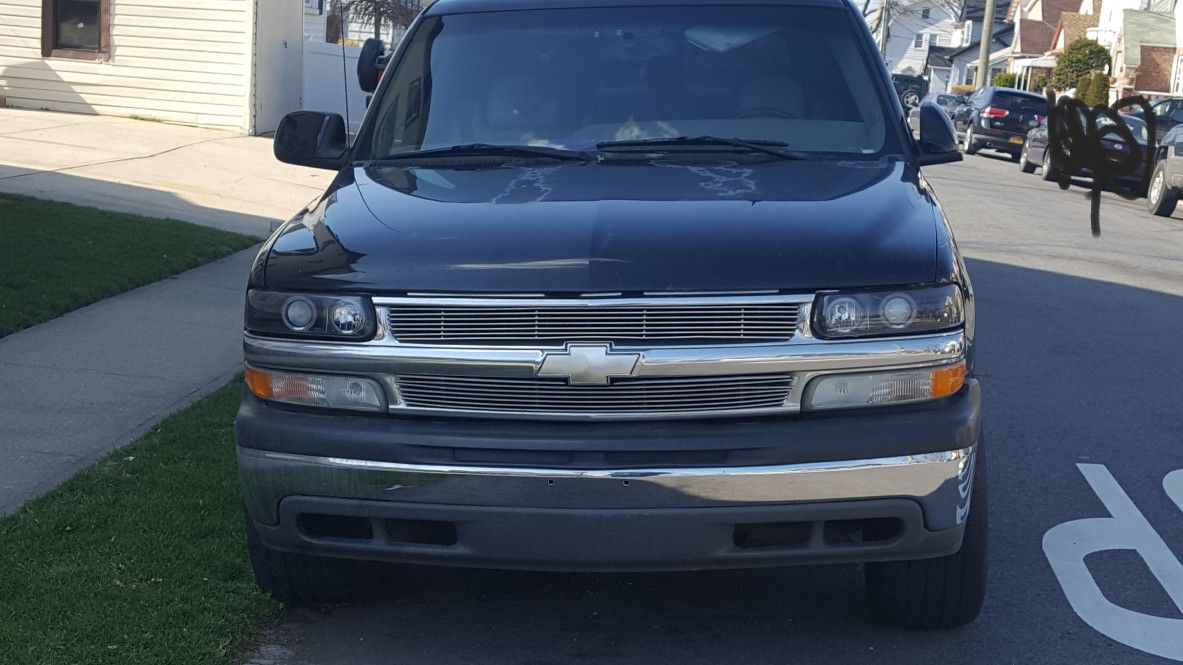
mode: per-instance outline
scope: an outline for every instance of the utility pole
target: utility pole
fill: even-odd
[[[987,85],[990,66],[989,62],[992,42],[995,11],[995,0],[986,0],[980,41],[979,64],[975,80],[975,88],[979,89]]]
[[[880,37],[880,47],[881,57],[886,58],[888,41],[890,37],[890,8],[892,0],[881,0],[879,21]]]

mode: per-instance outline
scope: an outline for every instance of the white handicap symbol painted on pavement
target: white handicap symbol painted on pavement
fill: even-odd
[[[1043,550],[1073,610],[1091,627],[1110,638],[1142,651],[1183,662],[1183,620],[1149,615],[1118,606],[1106,599],[1085,564],[1085,557],[1091,553],[1115,550],[1134,550],[1142,557],[1157,580],[1177,607],[1183,612],[1183,566],[1106,468],[1102,465],[1078,464],[1079,470],[1110,513],[1111,517],[1082,519],[1054,526],[1043,537]],[[1169,497],[1183,512],[1183,468],[1172,472],[1164,478],[1163,487]]]

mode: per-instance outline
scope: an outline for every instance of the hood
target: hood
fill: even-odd
[[[300,291],[348,290],[377,294],[429,292],[528,294],[586,294],[590,293],[791,291],[929,283],[950,278],[955,268],[951,240],[933,197],[912,165],[897,160],[764,162],[753,164],[659,160],[655,162],[526,164],[455,167],[361,166],[342,171],[321,201],[278,231],[266,256],[265,277],[267,288]]]

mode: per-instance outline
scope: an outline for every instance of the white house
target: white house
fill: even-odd
[[[0,106],[126,116],[226,129],[242,133],[273,132],[284,113],[301,108],[303,25],[303,6],[295,0],[0,0]]]
[[[1102,0],[1100,9],[1098,25],[1088,30],[1086,36],[1097,41],[1104,46],[1112,49],[1116,42],[1118,37],[1122,30],[1124,21],[1124,12],[1128,9],[1132,10],[1149,9],[1147,0]]]
[[[1177,54],[1177,45],[1181,43],[1176,33],[1180,28],[1176,21],[1179,8],[1175,0],[1101,0],[1098,23],[1087,30],[1087,36],[1109,48],[1112,62],[1110,100],[1115,101],[1119,96],[1136,93],[1154,96],[1175,91],[1180,87],[1180,60]]]
[[[960,7],[933,0],[903,0],[890,3],[886,44],[883,48],[885,62],[891,72],[915,75],[926,75],[928,68],[928,54],[930,46],[950,47],[962,46],[967,39],[964,23],[959,20]],[[872,26],[879,20],[875,14],[867,18]],[[876,37],[882,42],[882,35],[877,33]]]
[[[1175,16],[1176,46],[1176,53],[1173,65],[1171,84],[1171,93],[1176,96],[1183,95],[1183,2],[1176,1],[1173,8],[1174,18]]]
[[[978,40],[982,31],[985,0],[889,0],[889,29],[884,58],[891,72],[920,75],[928,78],[932,92],[945,92],[973,77],[968,64],[976,58]],[[1004,40],[998,43],[999,48],[1009,44],[1009,29],[1003,21],[1007,10],[1008,0],[997,0],[994,31],[997,40],[1004,33]],[[878,9],[866,18],[873,29],[878,27]],[[875,35],[882,45],[883,33],[877,30]]]

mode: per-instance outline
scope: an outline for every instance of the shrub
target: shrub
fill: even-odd
[[[1031,90],[1036,92],[1043,93],[1047,85],[1047,78],[1042,75],[1037,75],[1032,78]]]
[[[1009,72],[1001,72],[996,74],[993,80],[992,85],[1000,87],[1014,87],[1017,79],[1016,74]]]
[[[961,84],[952,86],[951,91],[953,94],[965,96],[970,94],[975,91],[975,87],[971,84]]]
[[[1090,91],[1092,76],[1087,73],[1080,76],[1076,83],[1076,87],[1075,98],[1085,104],[1091,106],[1091,93]]]
[[[1078,84],[1081,76],[1097,71],[1108,71],[1110,63],[1109,51],[1093,39],[1079,38],[1068,45],[1058,59],[1057,64],[1052,74],[1051,83],[1055,87],[1068,88]]]
[[[1099,72],[1092,74],[1089,86],[1089,98],[1085,102],[1090,106],[1107,105],[1109,101],[1109,83],[1107,74]]]

